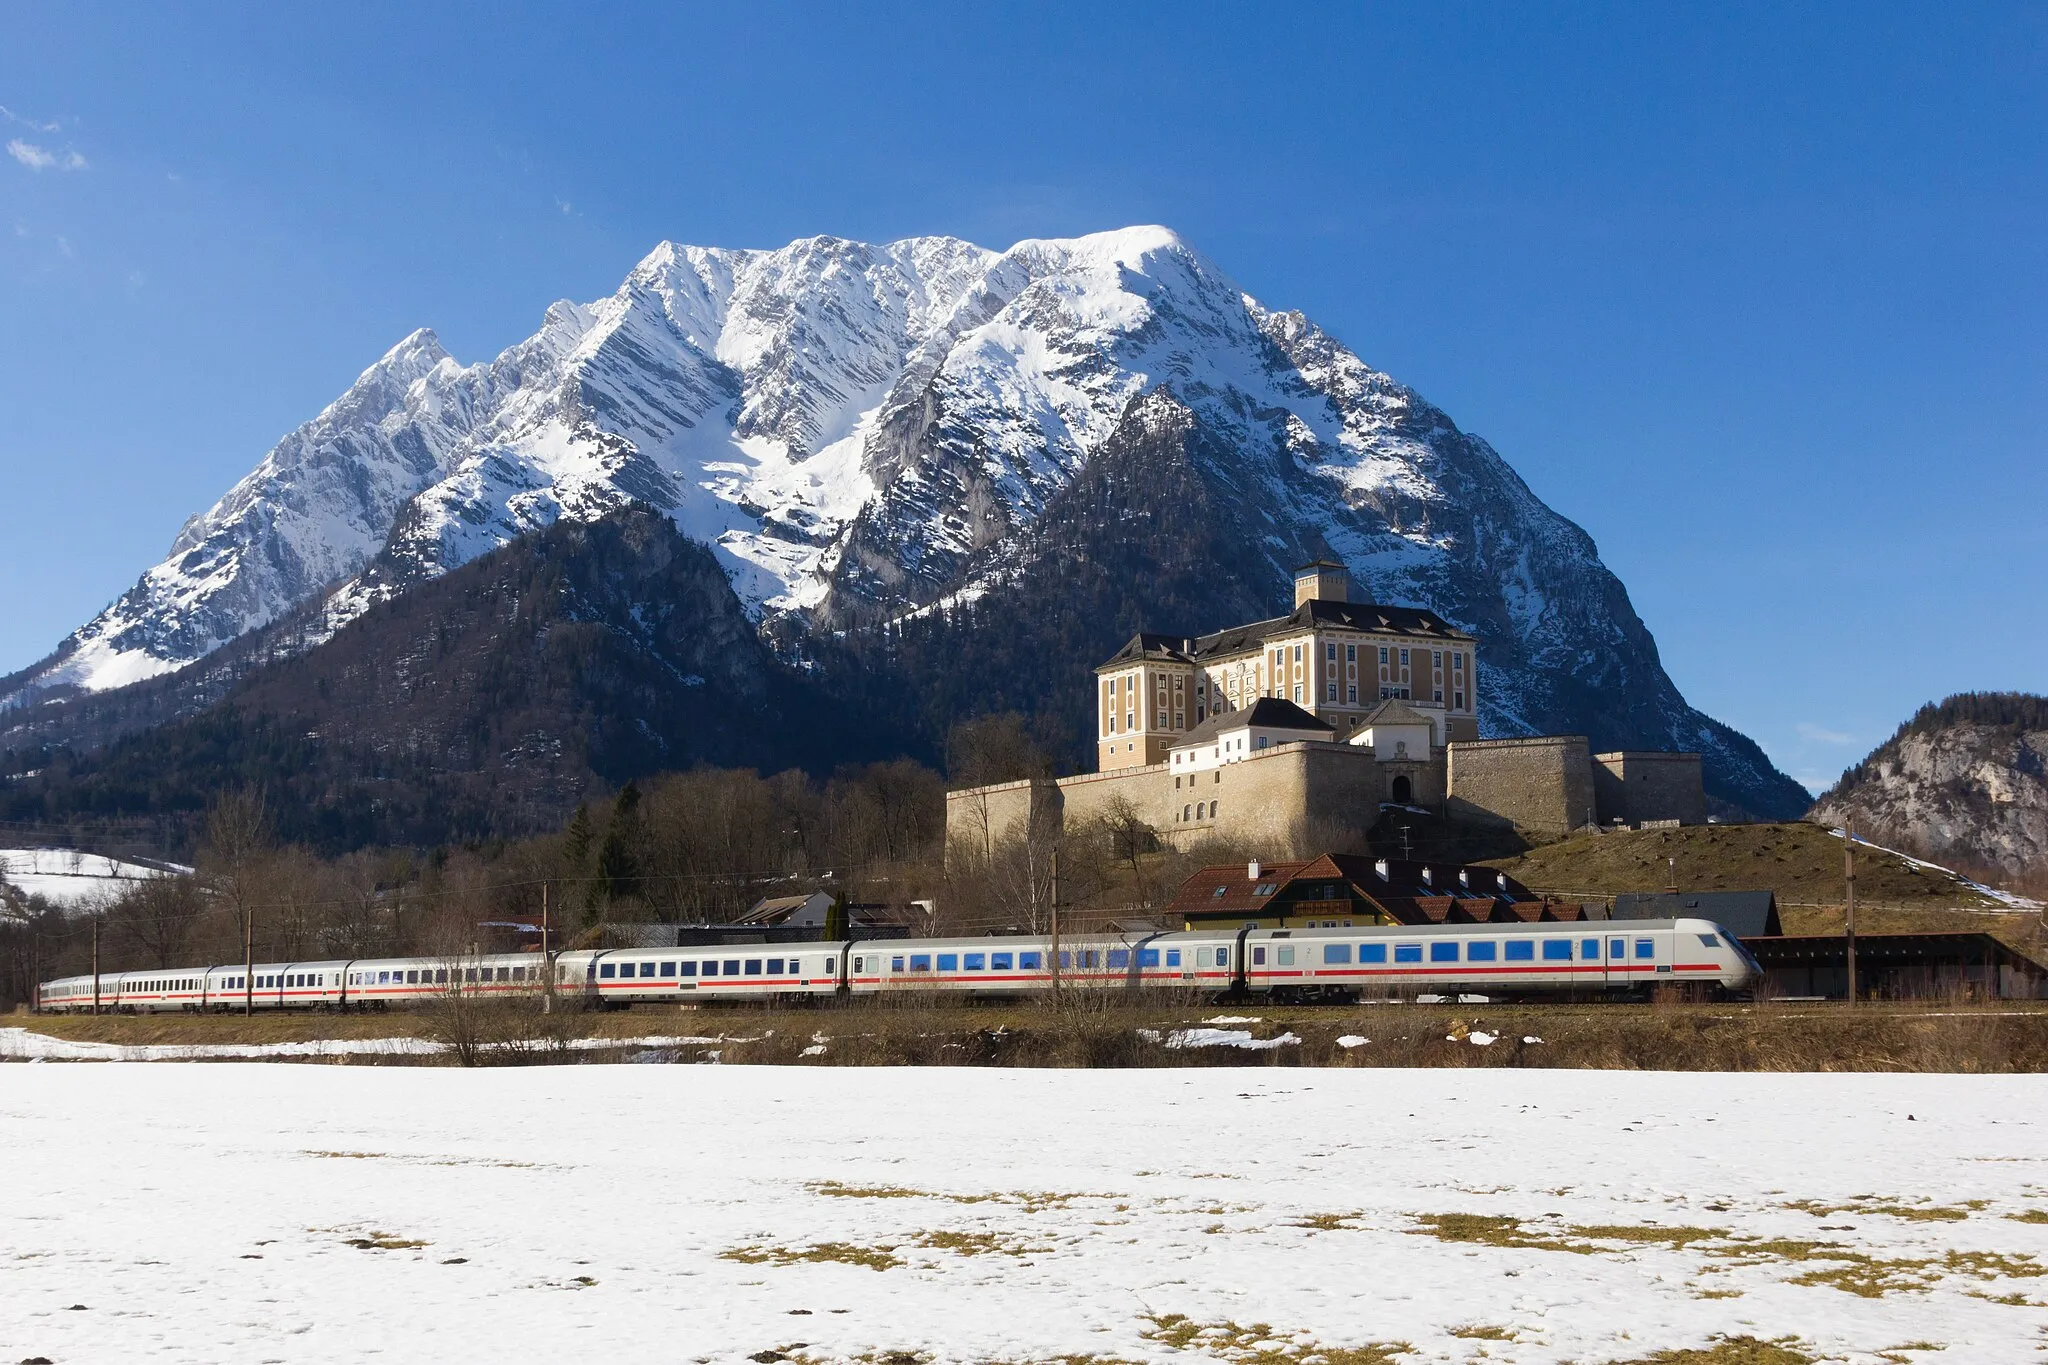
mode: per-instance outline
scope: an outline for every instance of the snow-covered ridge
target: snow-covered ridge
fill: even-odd
[[[1169,228],[1140,226],[1069,239],[1025,240],[1000,253],[944,236],[874,245],[816,236],[770,251],[659,244],[607,299],[550,305],[534,335],[488,361],[462,366],[425,330],[406,338],[180,535],[169,556],[0,698],[0,709],[66,685],[97,692],[176,669],[265,624],[318,603],[331,630],[375,603],[563,517],[591,520],[632,501],[661,509],[682,532],[713,547],[750,616],[782,637],[974,597],[1043,510],[1134,413],[1134,400],[1177,407],[1203,432],[1207,476],[1262,526],[1276,584],[1300,554],[1336,555],[1375,599],[1424,605],[1482,637],[1482,720],[1493,733],[1584,727],[1610,697],[1632,696],[1630,743],[1703,750],[1767,787],[1778,775],[1739,739],[1686,707],[1657,662],[1654,645],[1585,533],[1544,505],[1489,446],[1296,312],[1268,308]]]

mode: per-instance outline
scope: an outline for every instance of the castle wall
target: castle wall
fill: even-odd
[[[1558,838],[1596,818],[1596,799],[1588,739],[1582,736],[1549,736],[1453,743],[1448,747],[1448,814],[1453,818],[1481,822],[1507,823],[1542,838]]]
[[[1704,824],[1707,818],[1700,754],[1647,751],[1620,751],[1592,756],[1597,818],[1603,825],[1618,819],[1632,825],[1649,821],[1678,820],[1686,824]]]

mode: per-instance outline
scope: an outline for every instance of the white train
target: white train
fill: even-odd
[[[239,965],[101,974],[97,1007],[123,1013],[230,1011],[249,1003],[260,1009],[375,1009],[409,1005],[451,995],[530,995],[551,985],[559,997],[590,1005],[813,999],[927,991],[986,999],[1039,993],[1058,986],[1094,990],[1175,989],[1212,997],[1342,1001],[1419,993],[1472,992],[1496,997],[1635,996],[1659,987],[1693,995],[1746,993],[1761,977],[1761,969],[1738,940],[1710,920],[1680,919],[1575,923],[1215,930],[1068,939],[1055,952],[1050,939],[1032,936],[733,945],[564,952],[548,963],[535,953],[258,964],[251,973]],[[94,977],[74,976],[42,984],[37,1008],[55,1013],[93,1010]]]

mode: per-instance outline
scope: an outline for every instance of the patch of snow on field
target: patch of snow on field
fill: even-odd
[[[0,849],[0,881],[5,881],[26,896],[41,896],[57,906],[68,909],[104,895],[117,894],[132,883],[165,874],[158,868],[69,849],[34,848],[26,849]],[[191,872],[191,868],[177,867],[176,871]]]
[[[1403,1365],[1640,1361],[1726,1337],[1791,1338],[1802,1354],[1861,1363],[1924,1341],[1974,1365],[2036,1360],[2048,1316],[2048,1224],[2015,1219],[2048,1208],[2048,1077],[1409,1070],[554,1067],[505,1069],[116,1065],[15,1067],[0,1090],[0,1149],[7,1153],[0,1347],[53,1361],[676,1360],[730,1365],[791,1354],[807,1361],[1045,1362],[1066,1356],[1183,1365],[1245,1359],[1160,1323],[1267,1325],[1282,1362],[1305,1362],[1307,1347],[1407,1343]]]
[[[19,1027],[0,1027],[0,1058],[34,1061],[78,1061],[125,1062],[288,1059],[351,1056],[433,1056],[449,1051],[444,1043],[415,1037],[311,1040],[249,1044],[118,1044],[58,1038]],[[568,1040],[563,1046],[572,1051],[635,1048],[668,1048],[724,1042],[723,1036],[678,1036],[659,1035],[628,1038],[588,1038]],[[482,1044],[486,1050],[498,1045]]]

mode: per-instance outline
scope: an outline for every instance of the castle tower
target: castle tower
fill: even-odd
[[[1297,608],[1306,602],[1314,600],[1345,602],[1350,600],[1350,582],[1348,572],[1342,565],[1326,560],[1319,559],[1294,570],[1294,603]]]

